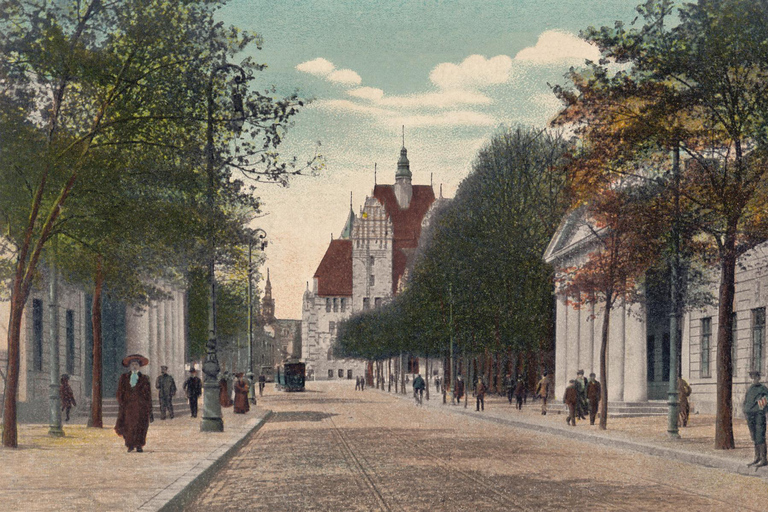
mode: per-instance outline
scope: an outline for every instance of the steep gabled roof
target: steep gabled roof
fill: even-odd
[[[352,296],[352,244],[351,240],[342,240],[338,239],[331,241],[326,252],[315,273],[314,277],[318,279],[318,296]]]
[[[590,219],[587,216],[587,208],[582,206],[573,210],[564,216],[558,228],[549,243],[547,248],[542,258],[548,263],[552,263],[572,255],[584,247],[597,242],[594,233]]]

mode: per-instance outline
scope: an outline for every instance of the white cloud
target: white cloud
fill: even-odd
[[[316,59],[298,64],[296,67],[297,70],[318,76],[324,77],[329,75],[335,68],[334,64],[323,58],[316,58]]]
[[[372,106],[364,105],[348,100],[317,100],[310,104],[308,108],[316,108],[329,111],[343,111],[350,112],[378,117],[384,117],[389,116],[393,113],[388,110]]]
[[[410,127],[438,127],[461,126],[491,126],[498,123],[492,116],[472,111],[460,110],[462,111],[450,111],[435,115],[413,115],[398,117],[394,117],[385,121],[389,124],[395,126],[399,126],[404,125]]]
[[[534,64],[581,64],[586,59],[597,60],[601,57],[597,47],[569,33],[556,30],[549,30],[541,34],[535,46],[526,48],[517,53],[514,60]]]
[[[483,94],[471,91],[457,90],[445,90],[440,92],[400,96],[384,97],[377,102],[382,105],[399,108],[424,107],[431,107],[446,108],[462,104],[475,105],[485,105],[491,103],[491,99]]]
[[[332,72],[326,76],[329,81],[330,81],[347,85],[360,85],[362,81],[360,76],[355,72],[351,70],[347,69],[341,69]]]
[[[383,90],[377,88],[367,87],[361,87],[347,91],[348,95],[372,101],[376,101],[381,99],[384,94]]]
[[[430,73],[430,80],[439,87],[445,89],[460,89],[475,88],[507,82],[511,78],[512,60],[508,55],[501,55],[488,59],[480,55],[470,55],[461,64],[445,63],[438,64]]]

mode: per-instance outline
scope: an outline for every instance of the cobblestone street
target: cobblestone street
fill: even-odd
[[[275,414],[213,478],[211,482],[185,510],[438,510],[450,511],[471,510],[764,510],[768,492],[762,479],[739,476],[713,469],[506,426],[452,413],[452,406],[418,408],[411,402],[374,390],[355,392],[353,383],[309,383],[306,393],[268,393],[259,404]]]

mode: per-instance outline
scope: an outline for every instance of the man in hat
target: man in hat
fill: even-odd
[[[752,466],[759,467],[768,466],[768,461],[766,458],[766,405],[768,405],[768,388],[760,382],[760,372],[756,371],[751,371],[749,375],[753,383],[747,391],[745,397],[743,405],[743,410],[746,417],[751,437],[754,444],[755,458],[748,466]]]
[[[123,366],[128,367],[130,371],[121,375],[118,383],[117,396],[119,407],[118,417],[114,428],[117,434],[124,438],[125,444],[129,452],[133,451],[142,452],[145,444],[149,423],[152,419],[151,383],[148,377],[139,371],[140,367],[149,364],[148,359],[139,354],[133,354],[126,357],[122,362]]]
[[[547,401],[551,394],[551,380],[548,375],[548,371],[544,371],[542,379],[538,382],[535,394],[542,398],[541,414],[546,416],[547,412]]]
[[[564,403],[566,404],[569,413],[567,419],[567,423],[572,426],[576,426],[577,410],[578,402],[579,398],[577,381],[572,379],[569,383],[565,390],[564,399]]]
[[[174,418],[173,404],[172,401],[177,391],[177,389],[173,377],[167,373],[168,367],[166,366],[161,366],[161,373],[156,380],[156,389],[158,389],[161,412],[161,420],[166,420],[166,411],[169,412],[170,419]]]
[[[598,409],[598,407],[601,397],[601,385],[596,379],[595,373],[590,373],[589,380],[587,386],[587,396],[589,404],[589,411],[590,425],[594,425]]]
[[[579,419],[585,419],[588,412],[587,382],[586,378],[584,376],[584,370],[578,370],[576,380],[575,380],[578,397],[576,409],[577,415]]]
[[[184,382],[183,387],[190,404],[191,417],[196,418],[198,410],[198,400],[202,393],[202,382],[196,375],[196,370],[193,365],[189,372],[190,374],[189,378]]]
[[[235,374],[236,379],[234,382],[234,412],[237,414],[244,414],[249,411],[248,392],[249,387],[247,382],[245,381],[243,372],[239,372]]]

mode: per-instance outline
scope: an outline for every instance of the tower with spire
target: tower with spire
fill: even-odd
[[[272,287],[269,274],[269,269],[267,269],[267,278],[265,286],[264,295],[262,302],[262,315],[264,324],[272,324],[275,320],[275,302],[272,296]]]
[[[404,143],[404,128],[403,126],[402,145],[400,152],[400,156],[397,163],[397,171],[395,177],[395,181],[394,190],[398,205],[400,209],[408,209],[413,195],[412,180],[412,175],[407,154],[407,150]]]

